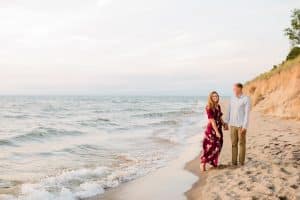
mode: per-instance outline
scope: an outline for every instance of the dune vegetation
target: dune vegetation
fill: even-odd
[[[286,118],[291,118],[295,119],[300,120],[300,9],[296,9],[292,11],[291,20],[291,26],[283,31],[288,38],[292,46],[291,50],[284,61],[279,65],[274,65],[270,71],[263,73],[258,76],[245,84],[245,91],[251,98],[254,109],[261,111],[266,114]]]

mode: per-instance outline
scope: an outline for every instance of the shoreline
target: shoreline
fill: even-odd
[[[188,139],[186,145],[178,156],[175,160],[171,160],[167,165],[154,171],[149,174],[123,184],[115,188],[110,189],[99,195],[92,197],[84,199],[87,200],[118,200],[141,199],[145,200],[164,199],[168,199],[185,200],[186,198],[185,193],[190,187],[198,178],[185,169],[185,164],[191,160],[197,155],[199,154],[200,148],[200,144],[202,137],[200,133]]]

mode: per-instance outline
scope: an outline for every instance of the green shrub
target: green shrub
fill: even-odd
[[[299,54],[300,56],[300,47],[294,47],[289,53],[286,59],[286,60],[290,60],[296,58]]]

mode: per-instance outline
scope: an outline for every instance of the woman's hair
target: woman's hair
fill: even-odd
[[[212,109],[214,109],[217,104],[218,106],[219,100],[219,96],[217,92],[215,91],[213,91],[209,94],[208,99],[207,108]],[[217,95],[218,97],[218,101],[216,102],[213,101],[212,97],[213,95]]]

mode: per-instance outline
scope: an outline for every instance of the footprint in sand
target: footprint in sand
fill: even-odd
[[[280,168],[281,172],[285,173],[286,174],[290,175],[292,173],[288,172],[285,168]]]
[[[293,145],[292,144],[284,144],[284,147],[288,147]]]
[[[294,184],[290,185],[290,187],[294,189],[298,189],[298,185]]]
[[[282,151],[280,150],[276,152],[274,152],[274,155],[278,155],[282,153]]]
[[[279,196],[279,198],[278,196],[279,200],[287,200],[289,199],[285,196]]]
[[[269,187],[268,185],[268,189],[269,189],[274,192],[275,190],[275,186],[274,185],[270,185]]]
[[[246,183],[244,181],[240,181],[239,180],[238,185],[244,185]]]
[[[257,177],[255,176],[249,176],[249,177],[251,181],[252,183],[253,181],[253,183],[258,181]]]
[[[248,175],[253,174],[251,173],[253,172],[249,171],[244,172]]]

